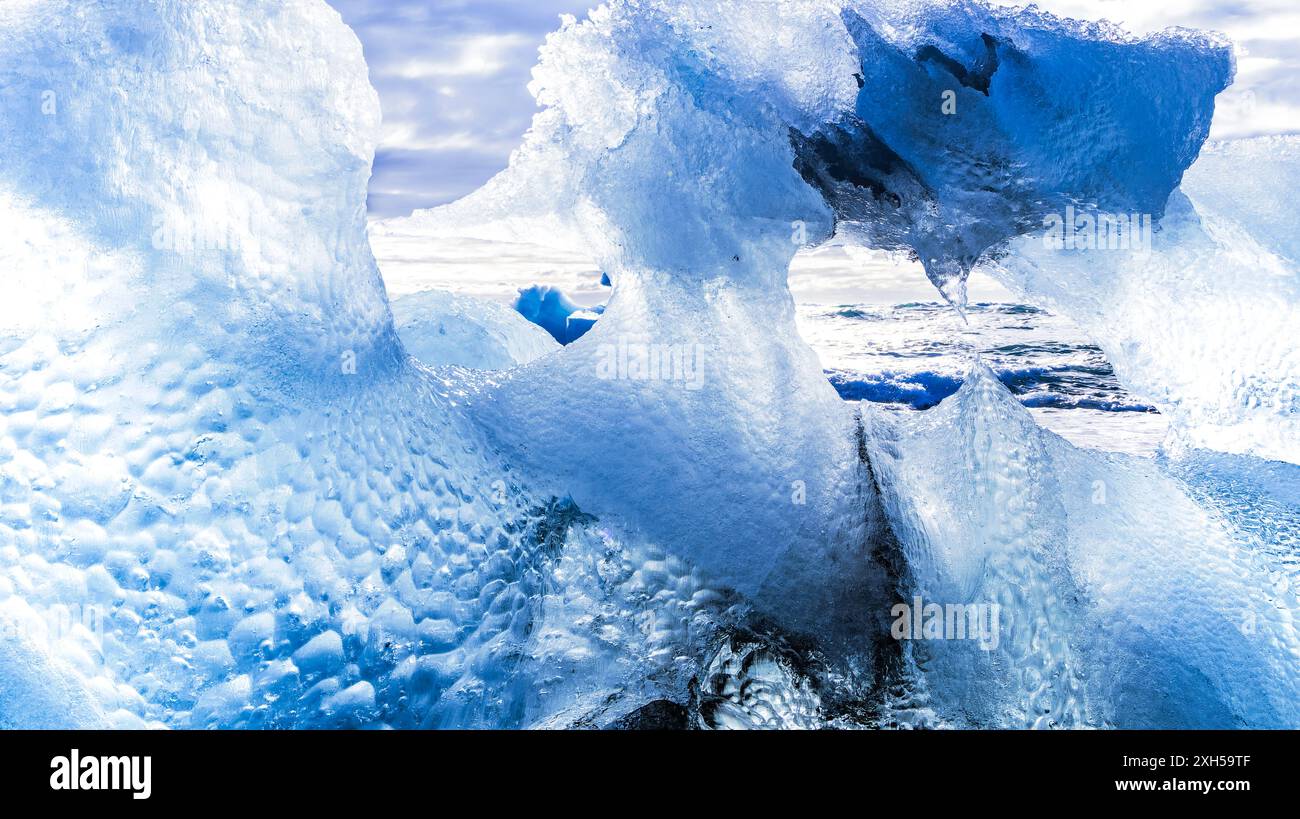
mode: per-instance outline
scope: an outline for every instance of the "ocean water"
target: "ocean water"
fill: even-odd
[[[899,256],[833,243],[799,253],[792,265],[788,282],[797,304],[799,331],[820,357],[826,375],[845,400],[865,400],[899,411],[918,411],[933,406],[959,388],[969,355],[976,351],[1032,412],[1038,423],[1080,446],[1143,455],[1153,454],[1165,437],[1167,423],[1151,406],[1123,390],[1101,351],[1069,320],[1017,302],[1011,293],[977,271],[967,283],[972,303],[964,319],[941,302],[918,264]],[[556,286],[585,308],[608,300],[611,289],[600,286],[600,269],[584,254],[516,242],[437,238],[390,229],[370,237],[391,298],[434,288],[511,304],[524,288],[539,284]]]
[[[1039,424],[1084,447],[1146,455],[1152,454],[1165,436],[1167,425],[1153,406],[1128,393],[1117,380],[1102,351],[1066,319],[1029,305],[1003,302],[971,303],[964,318],[949,306],[935,302],[911,302],[899,304],[799,304],[798,318],[801,335],[817,352],[829,379],[844,400],[870,401],[902,412],[932,408],[959,388],[972,353],[978,355],[1031,412]]]

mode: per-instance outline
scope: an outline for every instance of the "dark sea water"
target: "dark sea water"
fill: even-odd
[[[958,390],[972,353],[977,353],[1040,423],[1082,446],[1150,455],[1162,440],[1166,425],[1153,406],[1123,389],[1101,350],[1067,320],[1026,304],[979,303],[969,306],[965,322],[951,307],[933,301],[890,305],[799,305],[800,333],[818,353],[830,382],[845,400],[868,401],[902,411],[929,409]]]

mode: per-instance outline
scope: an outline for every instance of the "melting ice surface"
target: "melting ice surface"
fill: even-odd
[[[0,725],[351,726],[1300,726],[1300,642],[1295,623],[1295,355],[1295,224],[1279,202],[1296,176],[1294,143],[1200,146],[1232,65],[1225,44],[1189,31],[1135,40],[1109,28],[962,3],[615,1],[563,26],[544,47],[533,88],[543,108],[509,169],[467,200],[408,220],[406,235],[522,236],[580,247],[614,283],[608,310],[588,334],[558,351],[515,317],[437,296],[389,305],[364,230],[365,187],[380,114],[355,37],[321,0],[65,3],[0,7],[0,141],[1,265],[14,293],[0,318]],[[797,247],[833,234],[916,255],[945,295],[961,306],[963,276],[975,265],[1088,330],[1125,386],[1173,417],[1172,443],[1158,459],[1082,451],[1042,428],[979,359],[968,363],[961,389],[927,411],[901,414],[841,402],[799,334],[785,275]],[[1048,253],[1030,229],[1068,205],[1093,213],[1146,210],[1160,221],[1150,260],[1090,248]],[[893,606],[918,597],[943,604],[999,606],[997,643],[893,639]],[[963,112],[937,121],[945,89]]]

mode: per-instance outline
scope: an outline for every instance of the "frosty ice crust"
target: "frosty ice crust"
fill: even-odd
[[[461,704],[453,692],[473,656],[498,637],[524,628],[529,570],[509,557],[524,547],[500,528],[527,507],[501,463],[488,467],[481,436],[452,406],[445,387],[410,364],[398,342],[365,234],[365,193],[379,112],[357,40],[324,2],[22,3],[0,9],[4,171],[0,177],[5,223],[31,228],[0,239],[0,262],[17,301],[6,299],[4,334],[0,604],[16,627],[5,630],[6,678],[0,721],[9,726],[96,725],[262,726],[505,723],[488,694]],[[49,626],[73,605],[81,612],[66,629]]]
[[[901,654],[902,679],[854,678],[842,698],[908,680],[909,701],[881,706],[888,720],[961,725],[1297,724],[1293,606],[1261,597],[1269,567],[1251,546],[1146,462],[1090,458],[1018,418],[995,380],[973,375],[934,429],[895,431],[868,411],[860,429],[796,334],[784,272],[798,242],[827,236],[836,213],[798,171],[789,129],[808,135],[857,107],[861,59],[837,3],[618,3],[552,37],[535,76],[543,110],[509,172],[436,218],[472,229],[536,229],[585,241],[610,272],[617,291],[606,315],[583,340],[496,378],[417,368],[399,344],[364,232],[365,187],[379,114],[356,40],[324,2],[6,2],[0,56],[0,212],[18,230],[0,237],[0,264],[13,287],[0,327],[0,608],[21,628],[0,634],[3,725],[348,726],[601,725],[658,698],[687,702],[690,680],[714,662],[746,611],[815,635],[831,669],[882,667],[877,621],[901,586],[927,593],[1025,591],[998,666],[999,691],[963,691],[963,670],[989,660],[945,654],[925,672]],[[598,378],[601,344],[701,345],[706,376],[697,390],[643,378]],[[100,614],[52,635],[39,627],[75,604]],[[1098,517],[1082,475],[1104,481],[1116,499]],[[1156,705],[1191,689],[1198,707],[1170,714]],[[1091,647],[1074,647],[1096,617],[1106,624]],[[907,559],[904,573],[881,565],[884,546]],[[1234,627],[1248,612],[1257,626],[1249,638]],[[808,674],[763,663],[762,675]],[[1155,670],[1120,660],[1159,657]],[[807,692],[807,678],[772,688]],[[799,702],[798,720],[822,711]]]

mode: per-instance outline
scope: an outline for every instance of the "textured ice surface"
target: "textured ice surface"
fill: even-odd
[[[953,723],[979,726],[1256,727],[1294,725],[1300,717],[1300,637],[1294,628],[1300,600],[1274,591],[1278,563],[1215,513],[1194,502],[1194,493],[1146,459],[1081,450],[1035,425],[1031,416],[982,364],[976,364],[960,391],[931,412],[876,417],[870,443],[892,522],[910,569],[914,592],[926,600],[1001,604],[1001,644],[992,652],[959,640],[914,642],[914,652],[928,682],[928,707]]]
[[[1300,352],[1295,328],[1300,325],[1300,263],[1293,196],[1300,182],[1300,137],[1272,137],[1208,145],[1174,194],[1147,253],[1101,249],[1058,250],[1047,247],[1038,236],[1021,239],[989,271],[1026,296],[1072,317],[1100,343],[1124,384],[1168,415],[1183,444],[1300,463]]]
[[[977,375],[938,408],[897,429],[840,401],[797,331],[785,273],[798,246],[827,237],[844,204],[799,171],[798,138],[863,115],[863,20],[914,58],[888,80],[952,75],[971,94],[1019,75],[1029,86],[1072,60],[1085,77],[1119,49],[1173,84],[1133,91],[1165,105],[1166,131],[1113,121],[1111,149],[1026,195],[1091,193],[1093,165],[1111,156],[1131,171],[1113,190],[1138,207],[1174,181],[1202,137],[1204,101],[1224,80],[1221,47],[1187,34],[1138,45],[1095,31],[959,5],[883,11],[828,2],[612,3],[550,37],[534,79],[543,110],[507,173],[432,219],[447,228],[581,243],[615,287],[604,317],[576,343],[502,372],[418,366],[402,346],[367,242],[363,202],[380,111],[355,38],[321,0],[120,0],[90,5],[68,1],[0,6],[1,187],[0,266],[13,294],[0,316],[0,724],[224,727],[630,725],[682,714],[704,727],[850,725],[1297,725],[1293,609],[1268,593],[1281,564],[1263,534],[1205,498],[1219,483],[1183,485],[1149,461],[1079,452],[1039,429],[995,379]],[[915,591],[1009,606],[1006,637],[991,653],[887,640],[890,602]],[[956,222],[982,215],[962,164],[926,168]],[[1219,464],[1261,511],[1277,476],[1248,461]],[[1281,222],[1248,208],[1271,254],[1294,256]],[[1011,43],[993,73],[973,32],[992,27]],[[993,167],[1045,147],[994,142]],[[1066,109],[1066,131],[1106,112]],[[1207,197],[1205,214],[1236,207]]]
[[[437,723],[434,705],[467,671],[467,656],[524,628],[529,582],[519,543],[501,528],[522,504],[483,455],[475,431],[453,412],[444,388],[408,363],[394,333],[381,283],[366,244],[363,203],[378,109],[354,35],[322,3],[119,3],[5,7],[6,44],[0,58],[5,109],[23,116],[0,133],[0,151],[29,161],[5,165],[3,207],[34,232],[7,236],[0,258],[15,291],[33,299],[6,316],[3,368],[3,507],[0,555],[6,594],[17,595],[41,616],[73,602],[96,614],[103,635],[77,650],[77,634],[57,636],[49,650],[113,725],[267,726]],[[36,718],[41,712],[11,698],[4,719]],[[55,89],[52,114],[41,110],[44,90]]]
[[[740,288],[682,286],[662,275],[621,280],[603,317],[588,334],[559,352],[516,370],[472,399],[474,410],[495,440],[512,452],[515,465],[546,493],[572,497],[580,507],[621,524],[693,560],[736,589],[763,599],[791,601],[806,596],[820,600],[820,605],[782,605],[792,616],[821,618],[841,615],[832,599],[844,593],[821,580],[827,560],[841,563],[845,589],[854,589],[870,524],[855,503],[857,460],[849,411],[822,374],[815,356],[794,333],[793,306],[787,293]],[[842,600],[839,608],[857,608],[857,601]]]
[[[702,464],[683,486],[715,493],[710,503],[680,492],[654,498],[712,523],[698,532],[679,522],[667,533],[608,530],[563,497],[567,474],[530,493],[511,463],[526,452],[494,453],[503,430],[474,424],[463,408],[469,394],[492,409],[490,379],[436,376],[411,362],[399,341],[366,240],[363,200],[379,110],[355,38],[322,2],[7,4],[1,12],[2,155],[25,158],[0,172],[0,207],[11,230],[0,241],[0,260],[13,293],[0,323],[0,600],[5,616],[0,724],[231,727],[605,724],[655,698],[688,699],[687,683],[712,652],[712,635],[745,614],[731,589],[689,559],[719,547],[712,567],[761,586],[773,553],[795,559],[798,546],[743,520]],[[795,441],[775,460],[756,450],[730,466],[759,485],[735,484],[743,501],[756,491],[789,518],[805,514],[804,542],[817,536],[828,497],[857,497],[848,435],[819,443],[838,482],[791,470]],[[740,393],[709,430],[682,429],[681,406],[644,421],[646,430],[675,425],[661,447],[622,469],[642,495],[700,451],[724,465],[722,447],[750,446]],[[562,438],[575,471],[599,471],[600,445],[628,438],[628,399],[586,419],[593,433],[584,437],[573,372],[556,371],[541,397],[571,408]],[[805,377],[778,372],[771,398],[783,400],[814,384],[837,431],[849,425],[805,348]],[[809,481],[812,515],[790,498],[800,480]],[[748,537],[757,556],[728,570]],[[839,548],[856,554],[865,538],[850,531]],[[809,595],[828,590],[806,570]],[[69,628],[36,627],[66,618]]]
[[[0,606],[3,610],[0,724],[129,726],[516,725],[538,717],[539,689],[520,666],[559,676],[586,662],[585,685],[619,691],[635,663],[615,660],[624,649],[670,664],[694,622],[708,622],[711,598],[690,568],[622,550],[615,539],[585,536],[608,570],[590,580],[591,595],[624,590],[626,610],[601,596],[605,621],[575,620],[564,649],[543,645],[542,607],[575,518],[529,497],[457,407],[463,389],[414,366],[399,345],[364,230],[365,191],[379,111],[355,37],[323,2],[218,2],[6,4],[0,11],[1,154],[0,197],[6,226],[0,254],[8,291],[0,334]]]
[[[781,605],[795,620],[848,618],[846,597],[858,582],[851,567],[842,576],[842,589],[816,579],[827,560],[853,567],[871,525],[854,506],[856,458],[850,414],[822,376],[814,354],[799,339],[784,276],[803,230],[815,237],[830,231],[830,210],[795,170],[788,123],[818,121],[851,104],[856,91],[848,39],[834,8],[818,3],[726,5],[622,2],[597,9],[586,22],[569,21],[547,40],[533,86],[544,109],[505,175],[437,216],[449,229],[523,231],[534,241],[556,241],[577,235],[616,289],[596,327],[563,351],[519,370],[475,398],[474,412],[530,481],[693,561],[742,593]]]
[[[856,9],[849,3],[842,16],[857,50],[862,86],[851,112],[810,132],[794,133],[801,171],[834,205],[841,232],[860,235],[876,247],[906,249],[921,261],[932,281],[953,301],[964,303],[964,278],[973,264],[1007,239],[1040,228],[1045,214],[1063,211],[1067,204],[1119,213],[1161,214],[1166,199],[1208,134],[1214,97],[1231,80],[1232,64],[1227,46],[1196,32],[1172,31],[1141,40],[1106,26],[1065,21],[1029,10],[993,10],[974,3],[929,4],[922,15],[909,3]]]
[[[405,349],[428,366],[454,365],[478,369],[504,369],[531,361],[555,350],[558,346],[545,330],[505,305],[471,297],[431,290],[395,298],[392,307],[396,329]]]

